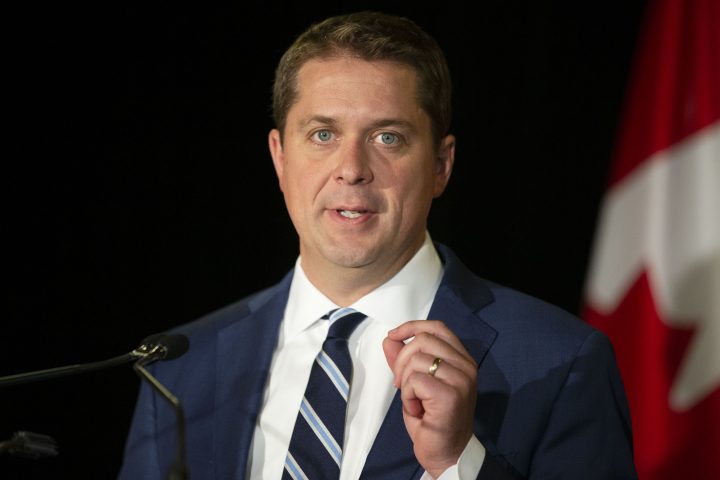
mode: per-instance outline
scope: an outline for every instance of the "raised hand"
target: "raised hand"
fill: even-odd
[[[457,337],[441,321],[418,320],[407,322],[390,331],[382,344],[388,363],[394,374],[394,383],[401,391],[404,421],[414,445],[414,453],[419,462],[432,477],[436,478],[449,467],[457,463],[459,457],[472,436],[473,416],[476,398],[476,378],[478,366]]]

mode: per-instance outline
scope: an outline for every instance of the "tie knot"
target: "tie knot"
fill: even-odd
[[[366,315],[351,308],[340,308],[331,311],[323,317],[329,319],[330,323],[330,328],[328,334],[328,338],[337,338],[348,339],[351,334],[361,321],[365,319]]]

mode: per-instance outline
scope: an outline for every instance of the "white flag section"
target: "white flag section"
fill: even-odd
[[[599,223],[594,257],[591,261],[586,300],[598,313],[608,315],[615,311],[631,286],[643,272],[647,273],[661,320],[669,326],[680,328],[694,327],[695,333],[672,386],[669,398],[670,404],[675,410],[686,410],[720,386],[720,121],[658,153],[638,167],[607,194]]]

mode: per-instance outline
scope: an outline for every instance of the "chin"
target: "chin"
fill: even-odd
[[[369,249],[354,247],[343,247],[341,248],[333,248],[329,251],[325,251],[325,258],[339,266],[347,268],[362,268],[376,261],[378,256],[376,249]]]

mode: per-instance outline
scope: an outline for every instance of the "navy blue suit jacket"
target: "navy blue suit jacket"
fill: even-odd
[[[611,346],[606,337],[574,316],[530,296],[482,280],[469,271],[447,247],[437,246],[446,270],[428,317],[441,320],[457,335],[479,365],[474,431],[488,452],[479,478],[588,479],[635,478],[628,408]],[[188,460],[191,479],[244,479],[251,441],[292,277],[290,273],[277,285],[176,330],[190,337],[190,349],[182,358],[153,365],[153,373],[181,400],[187,415]],[[120,479],[165,479],[176,452],[177,422],[173,412],[164,401],[143,384],[129,434]],[[404,425],[399,398],[396,394],[364,467],[363,478],[397,480],[418,479],[424,471],[413,455],[412,445]]]

